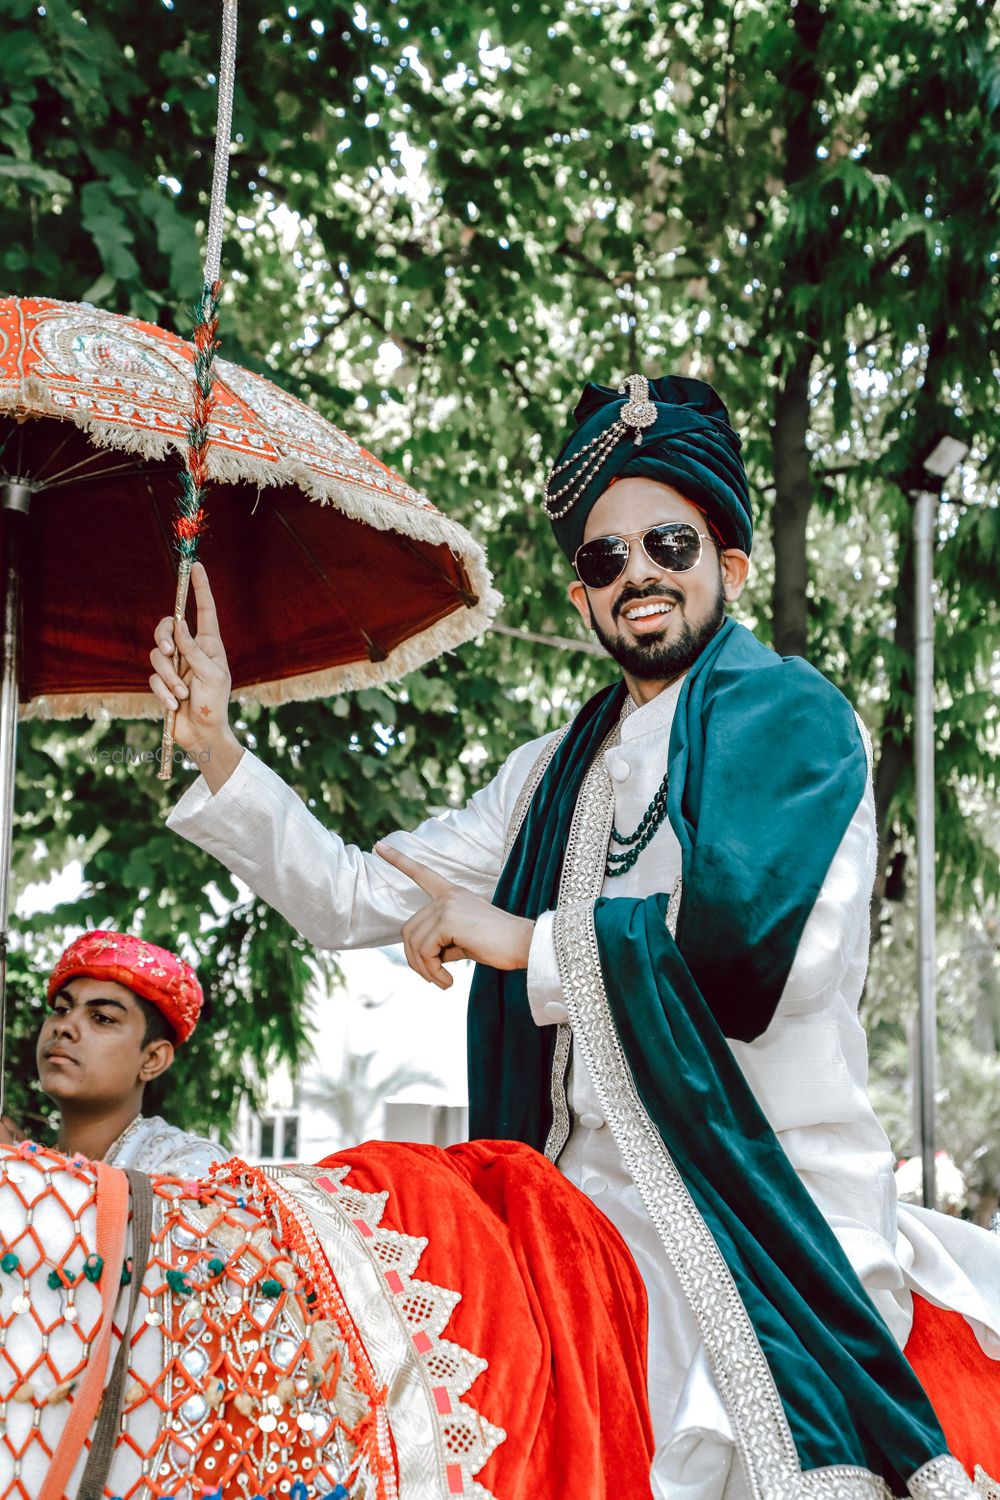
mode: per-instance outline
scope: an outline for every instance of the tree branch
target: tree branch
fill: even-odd
[[[525,383],[513,363],[507,360],[501,360],[498,367],[505,373],[521,394],[528,402],[533,404],[536,398],[534,394]]]

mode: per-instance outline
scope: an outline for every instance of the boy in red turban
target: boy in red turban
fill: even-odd
[[[184,1131],[157,1117],[142,1117],[144,1088],[172,1065],[175,1049],[192,1035],[202,1006],[203,992],[194,970],[182,958],[134,936],[105,930],[83,932],[62,954],[47,982],[49,1012],[40,1030],[36,1052],[40,1085],[60,1109],[59,1150],[120,1166],[195,1178],[206,1176],[212,1163],[228,1154],[219,1144]]]

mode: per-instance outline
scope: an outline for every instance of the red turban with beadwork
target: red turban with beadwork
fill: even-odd
[[[194,1031],[203,1003],[203,992],[194,969],[184,960],[165,949],[151,944],[133,935],[99,929],[85,932],[67,948],[55,965],[48,983],[48,999],[73,978],[86,977],[116,981],[148,1001],[160,1011],[172,1028],[178,1043],[186,1041]]]

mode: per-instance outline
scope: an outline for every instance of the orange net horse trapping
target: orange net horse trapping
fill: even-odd
[[[156,1177],[151,1247],[132,1329],[122,1421],[105,1495],[131,1500],[145,1491],[156,1497],[283,1500],[394,1500],[396,1485],[384,1398],[308,1219],[265,1175],[234,1159],[203,1183]],[[129,1264],[107,1268],[95,1250],[97,1179],[93,1165],[28,1145],[2,1155],[0,1186],[0,1467],[11,1477],[3,1495],[14,1500],[36,1500],[101,1325],[101,1289],[108,1275],[119,1277],[112,1359],[128,1306]],[[87,1453],[82,1452],[68,1487],[79,1481]]]

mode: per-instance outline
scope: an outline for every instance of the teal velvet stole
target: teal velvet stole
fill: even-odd
[[[882,1476],[896,1494],[906,1494],[906,1480],[924,1464],[948,1452],[943,1433],[915,1375],[867,1294],[833,1233],[796,1174],[750,1090],[710,1008],[665,925],[667,897],[641,899],[602,899],[595,904],[595,920],[604,984],[614,1025],[642,1102],[733,1277],[773,1377],[802,1468],[855,1465]]]
[[[477,964],[471,988],[467,1031],[471,1138],[515,1139],[543,1151],[552,1119],[551,1076],[556,1027],[538,1027],[530,1015],[525,970],[501,971]],[[535,793],[492,899],[501,908],[532,918],[556,906],[562,864],[580,785],[597,751],[617,722],[627,693],[623,683],[599,693],[584,706],[553,757]]]
[[[664,926],[668,897],[604,898],[596,903],[595,922],[608,1005],[639,1096],[731,1272],[771,1370],[803,1468],[860,1465],[884,1476],[895,1490],[924,1463],[947,1452],[943,1435],[923,1392],[828,1226],[799,1180],[748,1087],[725,1038],[753,1039],[767,1028],[783,989],[809,914],[865,786],[866,764],[860,733],[848,703],[821,675],[799,659],[781,659],[728,620],[685,678],[670,737],[668,815],[681,844],[683,889],[675,941]],[[502,973],[480,966],[474,978],[469,1013],[470,1134],[525,1140],[542,1150],[552,1119],[551,1074],[556,1027],[537,1027],[529,1014],[525,971]],[[543,775],[501,876],[493,900],[505,909],[531,918],[555,907],[572,816],[585,773],[620,716],[624,686],[601,692],[582,709]]]

